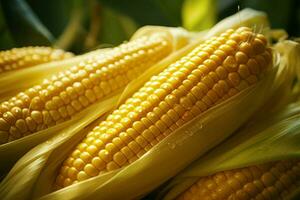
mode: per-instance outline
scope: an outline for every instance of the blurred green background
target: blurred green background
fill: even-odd
[[[237,12],[239,7],[241,9],[248,7],[267,12],[273,28],[283,28],[287,30],[290,36],[295,37],[300,36],[300,1],[294,0],[226,0],[63,0],[0,0],[0,49],[7,49],[15,47],[34,45],[49,45],[75,52],[80,53],[103,47],[108,47],[119,44],[128,39],[140,26],[147,25],[182,26],[190,30],[195,31],[207,29],[211,27],[220,20]]]

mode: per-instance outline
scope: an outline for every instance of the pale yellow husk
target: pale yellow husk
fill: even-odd
[[[272,94],[272,90],[278,69],[278,65],[274,65],[272,69],[267,73],[264,79],[248,89],[202,114],[187,124],[170,135],[135,162],[125,167],[107,174],[101,175],[52,193],[53,183],[58,169],[71,150],[86,134],[89,126],[74,123],[66,130],[59,131],[56,136],[52,138],[50,143],[45,142],[37,146],[20,159],[13,168],[0,185],[0,195],[5,199],[16,199],[22,196],[23,199],[30,199],[34,198],[43,199],[135,199],[144,195],[177,173],[198,157],[225,139],[246,121]],[[157,73],[201,43],[204,37],[200,37],[196,41],[147,70],[144,74],[129,84],[114,106],[122,102],[142,85],[153,75]],[[231,20],[231,26],[227,23],[223,26],[219,25],[212,29],[207,34],[217,33],[222,32],[231,27],[237,26],[242,22],[236,14],[235,20]],[[249,11],[253,14],[243,24],[252,27],[253,22],[260,21],[265,22],[265,15],[259,12],[253,11]],[[89,115],[89,120],[97,119],[101,121],[100,115],[93,117],[98,110],[93,110]],[[30,177],[24,177],[25,174],[30,174]],[[88,119],[81,119],[81,123]],[[223,127],[221,132],[219,127]]]

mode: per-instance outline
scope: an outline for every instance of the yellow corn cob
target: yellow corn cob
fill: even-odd
[[[300,161],[279,161],[277,162],[270,163],[254,166],[246,167],[244,168],[219,172],[210,176],[201,178],[187,190],[180,195],[177,199],[180,200],[228,200],[232,199],[239,200],[248,200],[253,199],[258,200],[262,199],[266,200],[285,199],[295,189],[300,186]]]
[[[98,100],[125,86],[128,82],[136,77],[150,66],[156,63],[169,54],[172,50],[172,45],[167,34],[163,32],[159,32],[151,35],[142,37],[127,43],[125,43],[102,54],[94,57],[56,75],[53,75],[49,80],[45,79],[42,84],[37,85],[0,104],[0,144],[8,142],[25,136],[67,120],[73,115]]]
[[[153,77],[137,92],[89,133],[64,162],[56,179],[56,185],[61,188],[103,173],[114,170],[131,163],[143,155],[164,138],[179,127],[204,111],[245,89],[259,80],[271,62],[271,52],[263,35],[254,33],[248,28],[240,28],[236,30],[229,30],[217,37],[213,37],[194,49],[190,53],[168,67],[158,75]]]
[[[41,47],[35,46],[37,47],[32,47],[14,48],[10,50],[0,51],[0,73],[2,72],[9,71],[22,68],[29,67],[36,65],[53,61],[61,60],[72,57],[73,55],[74,54],[58,49],[54,49],[50,47]]]

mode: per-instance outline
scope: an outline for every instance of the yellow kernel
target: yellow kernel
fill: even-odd
[[[210,70],[207,66],[203,65],[199,65],[198,69],[200,70],[201,74],[202,75],[198,78],[201,78],[207,74],[209,71],[210,73]]]
[[[206,106],[210,107],[211,105],[212,107],[213,103],[211,99],[207,96],[205,96],[202,98],[202,102],[206,104]]]
[[[118,164],[119,166],[123,166],[127,161],[127,160],[123,153],[119,152],[118,151],[115,155],[114,153],[113,159],[117,165]]]
[[[233,53],[234,51],[234,50],[231,46],[224,44],[220,46],[219,49],[225,52],[226,52],[227,55],[229,55]]]
[[[100,87],[99,86],[95,86],[93,87],[93,91],[95,94],[97,99],[99,99],[103,97],[104,95],[104,94]]]
[[[235,58],[236,57],[231,56],[227,56],[229,57],[226,57],[223,63],[223,65],[229,72],[236,71],[237,69],[237,62]]]
[[[259,54],[263,53],[265,51],[265,47],[264,43],[259,39],[257,38],[256,37],[252,43],[253,47],[253,51],[254,51],[256,55]]]
[[[113,154],[117,152],[118,150],[118,148],[112,143],[108,143],[107,145],[106,143],[105,149],[111,154]]]
[[[9,130],[10,126],[7,122],[7,121],[2,118],[0,118],[0,130]]]
[[[217,102],[217,101],[219,98],[216,92],[213,91],[215,90],[209,90],[207,94],[207,95],[213,102]]]
[[[92,157],[89,153],[85,152],[83,152],[80,154],[80,158],[86,163],[88,163],[92,158]]]
[[[139,134],[135,129],[131,128],[127,129],[126,131],[131,138],[136,138]]]
[[[85,95],[91,104],[92,103],[96,101],[96,97],[94,93],[91,89],[89,89],[85,91]]]
[[[125,143],[128,144],[131,140],[132,142],[132,138],[129,136],[130,135],[125,132],[121,132],[119,135],[120,139]]]
[[[204,61],[203,64],[209,68],[211,70],[215,70],[217,66],[217,63],[214,61],[210,59],[208,59]]]
[[[145,130],[146,127],[144,126],[142,122],[138,121],[134,122],[132,126],[134,130],[135,128],[135,130],[140,133],[144,132],[142,131]]]
[[[142,136],[137,136],[135,140],[142,148],[146,146],[148,143],[146,139]]]
[[[22,118],[22,110],[18,107],[14,107],[11,109],[11,113],[15,116],[14,117],[18,119]]]
[[[42,113],[39,111],[32,111],[31,114],[31,118],[38,124],[42,123],[43,121]]]
[[[43,104],[42,100],[38,97],[34,97],[31,101],[30,106],[31,109],[35,110],[39,110],[43,108]]]
[[[22,132],[24,133],[25,132],[28,130],[26,123],[23,119],[18,119],[16,122],[15,126]]]
[[[208,106],[202,101],[198,101],[197,100],[196,105],[202,112],[208,109]]]
[[[186,74],[183,73],[179,71],[175,71],[177,72],[174,72],[173,76],[176,77],[182,81],[183,80],[186,78]]]
[[[125,146],[125,143],[119,138],[121,137],[115,137],[112,141],[113,144],[120,149],[124,146]]]
[[[90,176],[94,176],[98,175],[99,171],[91,164],[87,164],[84,168],[84,172],[88,175]]]
[[[160,130],[155,126],[153,125],[149,127],[149,129],[153,134],[156,138],[159,134],[160,136]]]
[[[258,74],[259,74],[260,71],[259,66],[259,65],[256,60],[251,58],[251,59],[248,60],[247,65],[250,70],[251,73],[255,75]]]
[[[221,61],[220,57],[215,54],[214,54],[210,56],[210,59],[214,61],[216,65],[216,66],[220,65],[222,61]]]
[[[165,131],[167,128],[167,126],[160,120],[158,120],[155,124],[155,126],[159,129],[161,133]]]
[[[101,159],[107,163],[110,162],[112,158],[112,154],[108,152],[108,151],[104,149],[105,150],[100,150],[100,153],[99,151],[98,155]]]
[[[80,111],[82,109],[82,105],[80,104],[78,100],[73,100],[71,103],[72,106],[75,110]]]
[[[180,118],[185,122],[189,121],[194,117],[190,111],[186,111],[182,117]],[[184,124],[180,124],[180,126],[182,125]],[[177,124],[178,126],[178,123]]]
[[[180,105],[184,107],[182,108],[188,109],[192,107],[193,106],[193,102],[187,97],[182,97],[180,100]]]
[[[261,178],[262,181],[266,187],[267,187],[271,186],[275,183],[276,179],[270,172],[267,172],[263,174]]]
[[[249,70],[247,66],[247,65],[242,64],[240,65],[239,66],[238,72],[243,79],[246,79],[250,74]]]
[[[208,88],[212,88],[214,84],[213,78],[212,80],[209,76],[205,76],[202,80],[201,82]]]
[[[70,179],[75,180],[77,177],[78,172],[75,167],[70,167],[68,170],[67,174],[69,178],[72,178]]]
[[[257,82],[258,80],[256,76],[252,75],[250,75],[246,80],[249,84],[253,84]]]
[[[242,80],[241,80],[238,86],[234,87],[240,91],[244,90],[244,89],[248,88],[249,85],[246,81]]]
[[[185,111],[183,107],[180,105],[174,105],[176,106],[172,109],[177,113],[178,116],[182,116],[183,115]]]
[[[134,155],[133,151],[128,147],[126,146],[122,148],[121,151],[126,157],[128,160],[134,156]]]
[[[179,115],[172,109],[170,109],[167,113],[168,116],[175,122],[179,119]]]
[[[77,175],[77,179],[78,181],[82,181],[90,178],[91,177],[87,175],[84,171],[80,171]]]
[[[91,162],[94,167],[99,170],[103,170],[105,168],[106,164],[102,159],[98,157],[94,157]]]
[[[219,79],[216,73],[215,72],[211,72],[208,74],[211,79],[215,82],[217,82]]]
[[[128,146],[131,150],[137,154],[141,148],[138,144],[137,142],[133,141],[131,141],[128,145]]]
[[[36,124],[34,120],[30,117],[27,117],[25,120],[29,130],[32,131],[34,131],[35,130],[37,125]],[[0,120],[1,122],[1,118]]]
[[[246,42],[244,42],[239,45],[239,50],[246,54],[246,55],[250,56],[250,57],[254,55],[253,49],[250,43]]]
[[[89,145],[86,149],[86,150],[90,155],[94,155],[98,152],[98,148],[94,145]]]
[[[191,89],[193,87],[193,83],[189,80],[187,79],[185,80],[184,80],[182,84],[185,88],[187,91]]]
[[[85,164],[82,159],[78,158],[74,160],[73,165],[77,170],[82,170]]]
[[[142,136],[149,142],[150,142],[155,139],[153,135],[150,130],[146,129],[147,130],[143,131]]]
[[[227,54],[223,51],[219,49],[218,49],[213,53],[221,60],[225,59],[226,55]]]
[[[193,115],[196,116],[200,114],[201,112],[201,110],[196,106],[192,106],[194,107],[190,110]]]
[[[162,122],[168,126],[169,128],[173,123],[173,122],[171,118],[166,114],[164,114],[161,118]]]
[[[103,81],[100,83],[100,88],[101,88],[105,95],[109,94],[112,90],[109,84],[107,83],[109,82]]]
[[[248,59],[248,56],[243,52],[239,51],[235,54],[235,58],[238,64],[243,64],[247,63]]]
[[[198,69],[194,69],[191,73],[191,75],[195,75],[194,76],[198,78],[196,79],[201,79],[201,77],[202,77],[206,74],[202,71],[204,70]]]
[[[238,86],[240,82],[240,75],[239,77],[238,73],[234,72],[230,72],[232,73],[229,73],[228,78],[230,82],[233,86]]]
[[[198,99],[201,99],[204,95],[205,93],[201,90],[199,86],[196,86],[191,89],[191,93]]]

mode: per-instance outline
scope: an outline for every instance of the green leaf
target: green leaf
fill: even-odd
[[[102,22],[100,32],[100,39],[99,37],[100,42],[105,44],[116,45],[121,43],[125,40],[128,40],[131,35],[136,29],[137,28],[131,20],[131,19],[121,14],[114,10],[109,7],[104,6],[102,10],[101,17]],[[126,21],[130,22],[129,23],[128,26],[125,25]]]
[[[79,46],[79,51],[81,51],[84,39],[86,35],[85,31],[84,22],[86,7],[83,0],[73,0],[73,2],[69,7],[71,8],[71,12],[69,18],[69,20],[61,34],[57,37],[57,39],[54,44],[55,47],[68,50],[72,48],[73,46],[73,50],[74,52],[74,47],[75,45]]]
[[[141,26],[146,25],[154,25],[175,26],[181,26],[181,13],[180,13],[183,0],[143,0],[98,0],[103,4],[115,10],[132,18],[135,22]]]
[[[40,0],[39,1],[35,0],[26,0],[26,1],[31,8],[33,12],[37,15],[39,19],[47,28],[53,35],[56,38],[61,34],[67,25],[70,20],[72,20],[71,16],[75,6],[76,6],[77,2],[77,0]]]
[[[216,20],[216,4],[215,0],[185,0],[183,6],[182,11],[183,25],[186,29],[194,31],[202,30],[210,28],[215,24]]]
[[[2,0],[1,3],[6,22],[9,29],[12,37],[18,46],[39,45],[51,45],[54,38],[44,25],[40,21],[30,8],[25,1],[21,0]]]

